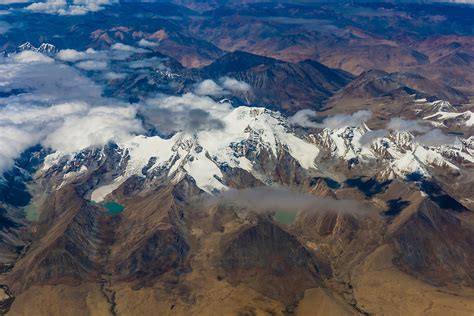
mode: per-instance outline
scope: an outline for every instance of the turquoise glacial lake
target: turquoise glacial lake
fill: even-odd
[[[296,218],[296,212],[280,211],[276,211],[273,216],[273,219],[279,223],[282,224],[289,225],[293,224]]]
[[[109,201],[105,203],[104,202],[103,206],[107,211],[108,214],[113,216],[116,215],[117,215],[123,212],[125,208],[124,206],[114,201]]]

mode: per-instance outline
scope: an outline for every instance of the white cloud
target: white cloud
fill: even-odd
[[[71,102],[45,107],[27,107],[9,106],[0,110],[0,149],[0,172],[13,165],[13,160],[29,147],[39,143],[48,148],[65,153],[72,153],[91,146],[99,146],[111,141],[121,142],[129,139],[133,133],[142,132],[141,123],[135,119],[135,109],[131,107],[92,106],[83,102]]]
[[[134,53],[144,53],[149,52],[148,50],[141,48],[134,47],[129,45],[126,45],[122,43],[116,43],[111,46],[111,49],[119,50]]]
[[[228,114],[232,110],[232,106],[228,103],[219,103],[206,96],[199,96],[192,93],[187,93],[181,96],[164,96],[148,100],[145,106],[141,108],[148,122],[155,126],[158,130],[164,133],[171,133],[185,130],[190,131],[216,129],[220,129],[224,126],[221,118]]]
[[[90,146],[100,146],[109,141],[125,141],[134,134],[143,132],[141,122],[136,119],[136,111],[134,107],[125,105],[116,100],[108,100],[101,97],[102,90],[95,84],[72,67],[52,61],[45,63],[36,55],[20,53],[9,57],[0,57],[0,92],[9,96],[0,99],[0,173],[11,167],[15,159],[27,148],[36,144],[40,144],[61,152],[74,152]]]
[[[27,9],[33,11],[35,11],[47,13],[55,13],[60,14],[61,11],[61,13],[65,13],[65,8],[67,7],[67,3],[66,0],[49,0],[45,2],[39,2],[33,3],[26,8]]]
[[[305,109],[299,111],[289,118],[289,122],[294,125],[298,125],[304,127],[315,127],[315,123],[316,124],[313,120],[317,116],[315,111],[310,109]]]
[[[195,86],[194,93],[198,95],[205,96],[221,96],[229,93],[211,79],[207,79],[199,83]]]
[[[441,130],[437,129],[433,129],[427,133],[420,136],[415,137],[415,141],[416,141],[420,144],[427,146],[437,146],[442,145],[455,144],[458,140],[456,136],[452,135],[444,134]]]
[[[54,105],[48,107],[40,106],[21,107],[17,105],[13,106],[7,106],[1,110],[4,117],[1,122],[5,123],[6,122],[15,125],[23,125],[25,124],[40,125],[60,119],[72,113],[77,113],[84,114],[89,108],[88,104],[84,102],[68,102]]]
[[[453,3],[470,4],[474,4],[474,0],[438,0],[433,2],[444,2]]]
[[[351,114],[338,114],[323,119],[322,122],[317,122],[316,120],[320,119],[315,111],[307,109],[299,111],[289,118],[289,122],[295,125],[299,125],[303,127],[322,128],[337,129],[345,127],[352,126],[356,127],[360,126],[371,118],[372,114],[370,111],[365,110],[361,110]]]
[[[107,69],[110,62],[117,61],[125,61],[134,54],[139,53],[145,53],[150,51],[145,49],[123,44],[124,43],[114,43],[109,49],[97,50],[90,48],[84,51],[79,51],[72,49],[64,49],[58,52],[56,55],[57,60],[68,62],[76,62],[75,67],[85,70],[93,70],[98,71]],[[127,62],[126,66],[132,69],[147,68],[149,67],[159,69],[163,69],[167,68],[162,63],[163,59],[156,57],[141,59]]]
[[[0,119],[0,174],[4,171],[8,169],[13,166],[14,160],[16,158],[27,148],[33,145],[39,141],[37,134],[32,134],[26,131],[24,131],[14,126],[2,126]]]
[[[102,61],[106,62],[112,60],[116,60],[121,61],[125,60],[131,56],[136,53],[144,53],[148,52],[147,50],[123,44],[124,43],[115,43],[109,49],[99,50],[95,50],[91,48],[87,49],[86,51],[64,50],[65,52],[61,54],[58,58],[67,61],[74,61],[71,59],[84,60],[91,60]]]
[[[386,137],[389,133],[387,130],[382,129],[380,130],[372,130],[368,131],[361,137],[360,141],[361,145],[369,145],[373,143],[376,140]]]
[[[247,92],[251,90],[251,86],[248,84],[242,81],[236,80],[236,79],[226,76],[220,78],[219,81],[223,88],[227,89],[228,90],[239,92]]]
[[[91,146],[100,146],[110,141],[119,142],[128,141],[133,133],[143,132],[141,123],[135,119],[136,112],[134,108],[130,107],[92,107],[84,114],[76,114],[67,116],[59,127],[50,133],[42,142],[44,146],[52,148],[61,152],[72,153]]]
[[[124,73],[108,72],[104,74],[104,79],[109,80],[118,80],[123,79],[127,77],[127,74]]]
[[[74,0],[70,1],[64,0],[48,0],[44,2],[36,2],[31,4],[26,8],[27,10],[51,14],[66,15],[84,15],[90,12],[96,12],[104,9],[104,6],[112,4],[118,2],[114,0]]]
[[[78,51],[73,49],[63,49],[65,50],[61,50],[57,53],[56,58],[61,59],[59,60],[70,62],[74,62],[86,59],[90,58],[89,57],[87,53]]]
[[[327,128],[334,129],[350,126],[356,126],[354,127],[360,126],[371,118],[372,114],[369,110],[361,110],[351,114],[338,114],[325,119],[323,121],[322,125]]]
[[[420,132],[426,132],[430,130],[430,127],[425,125],[421,125],[419,121],[411,120],[406,120],[399,118],[392,118],[388,124],[387,129],[399,131]]]
[[[53,63],[54,61],[53,59],[41,53],[27,50],[20,52],[13,57],[16,62],[23,63]]]
[[[88,78],[83,76],[76,70],[69,66],[49,60],[45,63],[42,62],[42,58],[23,58],[30,55],[26,51],[9,57],[0,57],[0,91],[7,93],[11,91],[21,91],[21,93],[12,93],[8,98],[0,98],[0,106],[13,105],[31,104],[44,106],[76,99],[94,102],[100,98],[102,92],[99,86],[94,83]],[[39,59],[41,62],[31,62]],[[19,55],[24,57],[18,58]]]
[[[91,71],[96,71],[103,70],[107,69],[107,63],[103,61],[96,61],[89,60],[85,61],[82,61],[75,64],[75,66],[81,69]]]
[[[138,44],[140,47],[151,48],[159,46],[159,43],[146,40],[147,39],[141,39],[138,43]]]
[[[132,61],[126,65],[132,69],[149,68],[153,68],[162,70],[166,69],[166,66],[162,63],[164,59],[156,57],[152,57],[150,58]]]
[[[29,0],[0,0],[0,5],[14,4],[21,3],[28,3],[32,1]]]

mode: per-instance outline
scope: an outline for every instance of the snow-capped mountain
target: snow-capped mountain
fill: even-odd
[[[456,144],[448,145],[428,146],[418,143],[413,135],[409,132],[392,132],[385,136],[376,138],[369,142],[364,142],[364,137],[370,136],[368,126],[348,127],[334,130],[326,129],[315,138],[315,143],[329,151],[329,156],[338,158],[348,162],[349,168],[359,163],[361,167],[375,164],[377,172],[385,178],[403,177],[414,172],[430,177],[430,168],[447,168],[458,171],[454,157],[458,157],[464,162],[470,164],[474,163],[474,159],[471,148],[472,140],[459,140]]]
[[[454,126],[470,128],[474,126],[474,114],[471,110],[463,111],[459,111],[447,101],[443,100],[438,100],[430,102],[425,99],[414,100],[417,107],[415,110],[418,116],[437,127],[443,127]]]
[[[42,53],[49,55],[57,54],[58,50],[55,45],[48,43],[43,43],[38,47],[36,47],[29,42],[26,42],[18,46],[17,51],[21,51],[29,50]]]
[[[180,132],[168,139],[157,136],[150,137],[139,135],[124,143],[118,144],[117,151],[121,157],[121,162],[116,165],[125,164],[120,174],[109,182],[96,188],[92,193],[92,199],[98,202],[132,176],[152,177],[158,174],[163,174],[172,181],[177,181],[185,175],[191,176],[199,188],[208,193],[218,192],[227,189],[227,184],[224,180],[225,169],[241,169],[264,181],[267,175],[278,163],[278,159],[287,154],[288,158],[302,168],[306,170],[316,169],[315,162],[319,152],[318,147],[298,137],[292,133],[286,120],[278,113],[262,108],[240,107],[235,109],[223,118],[224,127],[220,130],[193,132]],[[63,164],[64,178],[65,182],[74,177],[69,175],[72,171],[74,176],[80,176],[90,168],[89,164],[98,159],[106,158],[107,153],[96,154],[93,160],[82,160],[83,154],[79,153],[73,156],[71,161],[65,164],[61,153],[56,153],[46,158],[45,169],[56,169],[58,165]],[[73,165],[74,169],[69,168]]]
[[[365,124],[357,127],[350,126],[337,129],[324,129],[318,133],[304,136],[297,136],[296,132],[281,114],[263,108],[242,107],[234,109],[223,118],[224,128],[194,132],[178,132],[168,139],[157,136],[138,135],[126,142],[85,154],[82,152],[66,158],[64,153],[56,153],[47,157],[43,171],[54,170],[61,175],[57,185],[61,186],[79,177],[88,175],[101,163],[97,161],[112,159],[114,171],[98,181],[91,191],[91,199],[99,203],[134,175],[151,181],[155,178],[164,178],[176,183],[186,176],[190,176],[201,190],[210,194],[227,190],[230,186],[228,174],[234,170],[238,170],[263,183],[270,184],[276,179],[275,174],[281,169],[292,173],[317,174],[335,174],[335,166],[344,166],[336,177],[344,179],[346,170],[361,170],[378,178],[386,179],[403,178],[409,174],[416,173],[430,178],[433,170],[448,170],[460,172],[463,166],[474,164],[472,139],[463,139],[451,145],[428,146],[418,143],[415,137],[409,132],[392,132],[370,140],[371,131]]]

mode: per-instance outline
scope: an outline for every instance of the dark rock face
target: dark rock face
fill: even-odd
[[[354,187],[363,192],[366,197],[371,197],[384,191],[391,182],[390,180],[382,182],[378,182],[377,180],[369,178],[353,178],[345,181],[345,184],[350,187]]]
[[[0,208],[0,230],[4,231],[20,227],[21,226],[20,224],[9,217],[6,210],[2,208]]]
[[[26,231],[26,223],[21,214],[10,209],[7,209],[0,207],[0,274],[7,273],[12,269],[17,259],[27,246],[29,238],[29,235]]]
[[[274,224],[266,220],[260,220],[257,225],[246,229],[237,234],[234,239],[224,245],[221,264],[227,274],[228,279],[234,283],[244,282],[255,288],[257,291],[261,291],[272,297],[280,299],[288,304],[298,299],[306,288],[317,286],[321,281],[314,257],[296,238]]]
[[[28,250],[27,255],[20,259],[15,265],[10,276],[15,282],[16,288],[13,290],[24,289],[34,284],[68,282],[80,282],[96,275],[99,269],[98,258],[98,250],[100,245],[98,220],[101,215],[99,210],[89,205],[78,196],[74,189],[68,187],[56,192],[48,203],[44,206],[47,211],[41,212],[38,229],[34,236],[35,241]]]
[[[378,70],[371,70],[363,73],[343,89],[337,96],[339,98],[345,98],[349,97],[356,98],[394,97],[400,97],[404,95],[411,95],[415,94],[418,98],[430,98],[448,100],[454,104],[457,104],[468,101],[466,95],[462,92],[447,85],[426,78],[420,75],[411,73],[389,73]]]
[[[408,201],[403,200],[400,198],[397,199],[394,199],[387,201],[388,206],[388,210],[384,212],[384,215],[389,217],[396,216],[405,208],[411,203]]]
[[[31,196],[26,187],[26,183],[32,179],[32,175],[41,163],[46,155],[46,151],[44,150],[38,145],[28,149],[15,161],[15,165],[11,169],[0,175],[0,204],[3,203],[15,207],[20,207],[25,206],[31,201]]]
[[[474,251],[474,227],[468,226],[467,222],[461,221],[454,212],[439,207],[431,201],[427,200],[420,205],[419,209],[403,226],[396,234],[393,241],[397,248],[399,255],[395,262],[401,269],[430,283],[437,285],[446,285],[452,283],[458,283],[469,286],[474,286]],[[472,216],[470,213],[464,216]]]
[[[222,169],[224,177],[223,179],[226,184],[230,187],[238,189],[242,189],[250,187],[254,187],[259,186],[264,184],[261,181],[255,178],[252,174],[245,170],[238,168],[231,168],[227,166],[221,166],[221,171]]]
[[[0,315],[4,315],[5,314],[9,311],[12,304],[15,299],[15,298],[6,285],[0,285]]]
[[[0,201],[9,205],[16,206],[25,206],[29,203],[31,199],[31,195],[27,190],[25,183],[28,177],[24,175],[17,169],[13,169],[3,175],[5,181],[0,184]]]
[[[281,151],[277,159],[275,169],[274,182],[280,183],[291,186],[296,186],[301,185],[305,177],[305,171],[295,159],[290,155],[289,151],[285,147],[285,149]]]
[[[115,272],[118,278],[135,281],[138,280],[146,284],[152,284],[156,278],[168,272],[173,271],[178,274],[186,272],[186,256],[190,248],[176,229],[168,229],[170,230],[157,231],[137,245],[130,255],[123,261],[119,262],[115,268]]]
[[[335,265],[340,263],[337,257],[352,257],[356,253],[362,253],[360,243],[363,241],[368,242],[363,246],[368,248],[369,239],[373,243],[373,235],[377,234],[374,226],[373,231],[369,230],[367,226],[371,226],[369,219],[361,219],[349,214],[342,214],[331,211],[322,211],[317,212],[308,212],[300,214],[295,223],[295,233],[304,235],[318,244],[324,244],[324,247],[320,247],[319,251],[333,260]]]

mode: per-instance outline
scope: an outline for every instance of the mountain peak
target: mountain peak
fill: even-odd
[[[58,52],[58,51],[55,45],[48,43],[43,43],[38,47],[36,47],[29,42],[26,42],[18,46],[17,50],[20,51],[30,50],[33,51],[43,53],[48,55],[52,55]]]

